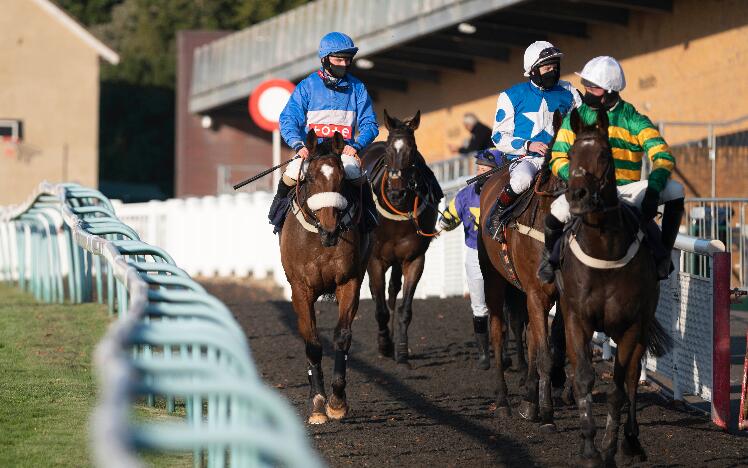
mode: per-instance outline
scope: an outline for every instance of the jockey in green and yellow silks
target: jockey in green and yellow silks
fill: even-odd
[[[684,209],[684,191],[681,184],[671,179],[671,174],[675,166],[675,160],[669,148],[656,127],[647,116],[641,114],[629,103],[621,99],[618,93],[625,88],[625,78],[620,64],[613,57],[603,56],[590,60],[579,75],[585,88],[583,104],[577,109],[583,125],[591,125],[595,123],[599,109],[606,109],[609,121],[608,133],[614,161],[619,197],[621,201],[640,208],[643,222],[651,221],[655,217],[659,203],[665,205],[662,224],[662,243],[668,252],[672,250],[679,228]],[[537,276],[543,281],[550,283],[554,277],[554,267],[549,261],[553,247],[562,234],[564,225],[571,217],[567,198],[562,194],[551,206],[551,213],[547,216],[545,226],[545,248]],[[554,174],[563,180],[569,180],[569,164],[568,153],[576,138],[567,115],[564,119],[552,149],[551,168]],[[641,180],[642,159],[647,156],[653,165],[647,180]],[[670,260],[668,256],[657,266],[660,279],[669,275]]]

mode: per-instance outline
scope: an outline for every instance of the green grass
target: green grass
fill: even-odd
[[[92,356],[95,346],[103,336],[110,321],[104,306],[98,304],[66,305],[39,303],[30,295],[0,283],[0,467],[47,467],[54,466],[77,467],[91,466],[89,439],[89,420],[97,398],[96,380],[92,365]],[[191,455],[162,455],[146,454],[145,459],[147,463],[159,466],[191,465]],[[138,420],[167,418],[164,409],[137,407],[135,414]]]

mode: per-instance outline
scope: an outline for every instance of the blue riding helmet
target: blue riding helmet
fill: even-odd
[[[481,165],[493,167],[497,167],[499,163],[503,161],[506,155],[501,151],[497,149],[484,149],[476,152],[475,156],[476,160],[476,164]]]
[[[353,56],[357,53],[358,49],[354,44],[353,40],[346,34],[339,32],[331,32],[322,37],[319,47],[319,58],[324,58],[331,54],[344,54]]]

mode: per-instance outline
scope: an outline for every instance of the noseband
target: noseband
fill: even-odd
[[[319,219],[314,212],[325,207],[332,207],[340,212],[336,226],[332,234],[338,234],[346,230],[345,218],[350,211],[352,206],[340,192],[321,192],[307,196],[306,190],[304,190],[305,199],[301,200],[301,191],[299,187],[303,164],[301,164],[297,178],[296,191],[296,197],[298,210],[301,214],[304,221],[318,232],[322,232],[324,230]],[[334,154],[328,154],[314,157],[314,159],[331,158],[338,156]]]

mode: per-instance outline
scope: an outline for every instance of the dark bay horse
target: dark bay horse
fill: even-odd
[[[371,292],[376,304],[376,319],[379,327],[378,344],[380,353],[385,356],[393,356],[393,344],[389,327],[390,309],[394,315],[394,359],[401,364],[408,364],[408,327],[412,318],[412,303],[416,288],[424,269],[426,252],[434,235],[440,195],[433,196],[428,193],[428,179],[424,176],[428,169],[422,156],[417,149],[414,132],[419,127],[420,111],[411,119],[403,121],[389,116],[385,109],[384,122],[389,134],[386,142],[376,142],[362,152],[361,158],[372,179],[372,187],[379,214],[379,225],[374,232],[374,243],[368,270]],[[385,299],[385,273],[392,268],[388,290],[389,302]],[[395,311],[396,298],[403,286],[403,299]],[[401,278],[404,274],[404,284]]]
[[[494,349],[497,370],[496,411],[499,416],[508,416],[510,412],[503,364],[499,354],[503,344],[502,330],[504,321],[502,315],[504,305],[512,293],[510,285],[526,292],[528,320],[527,342],[528,352],[528,369],[525,384],[526,393],[518,411],[521,416],[532,421],[538,420],[538,410],[540,410],[540,421],[545,429],[554,429],[552,392],[550,379],[552,362],[549,340],[548,313],[557,297],[555,286],[541,283],[536,274],[543,247],[544,218],[549,211],[558,180],[551,176],[546,163],[534,185],[535,193],[527,206],[515,221],[509,223],[505,233],[506,244],[501,244],[492,238],[483,221],[478,243],[479,259],[484,279],[486,300],[490,315],[491,339]],[[489,214],[503,187],[508,183],[509,173],[505,170],[494,175],[485,183],[481,193],[480,212]],[[561,123],[561,115],[556,111],[553,123],[554,135]],[[509,312],[517,309],[514,305]]]
[[[664,355],[672,345],[671,339],[656,320],[655,313],[659,295],[659,285],[653,254],[642,240],[643,235],[638,220],[625,212],[617,194],[614,162],[608,138],[608,118],[606,112],[599,112],[596,126],[583,127],[576,109],[570,116],[571,126],[577,137],[569,152],[570,176],[566,195],[574,221],[564,238],[564,254],[557,280],[568,346],[568,355],[573,371],[574,394],[579,408],[582,437],[581,465],[598,466],[604,464],[594,444],[596,429],[592,411],[592,391],[595,375],[591,362],[590,340],[594,331],[602,331],[617,343],[612,383],[607,392],[608,415],[602,446],[605,464],[614,464],[622,406],[627,398],[629,405],[621,448],[626,456],[643,461],[646,457],[638,438],[639,430],[636,418],[636,396],[642,356],[647,348],[656,356]]]
[[[348,406],[345,392],[346,382],[346,361],[352,338],[351,326],[358,308],[360,290],[371,249],[369,236],[356,227],[347,230],[346,216],[357,216],[343,195],[345,174],[340,157],[345,144],[342,136],[336,132],[333,138],[318,145],[313,129],[307,136],[306,146],[310,152],[304,180],[297,185],[297,199],[288,213],[280,235],[281,261],[292,290],[292,304],[297,315],[299,331],[305,343],[310,387],[310,424],[321,424],[330,419],[341,419],[348,413]],[[321,295],[335,293],[339,306],[339,319],[334,333],[335,359],[331,398],[327,401],[321,364],[322,348],[318,335],[314,304]]]

